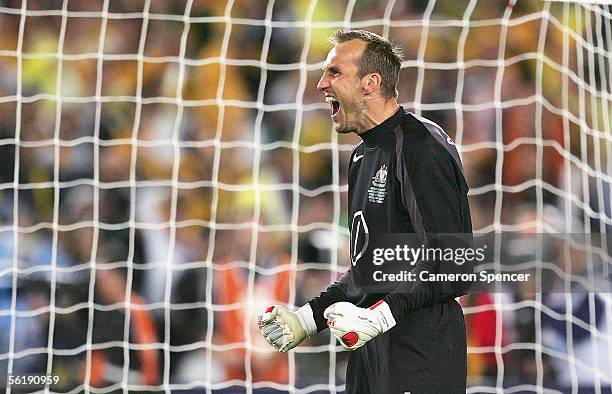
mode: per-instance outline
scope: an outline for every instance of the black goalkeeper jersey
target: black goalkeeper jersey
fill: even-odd
[[[369,236],[380,233],[414,233],[425,244],[429,234],[458,233],[471,234],[472,230],[467,195],[468,190],[458,153],[453,142],[438,125],[424,118],[408,112],[401,107],[392,117],[361,135],[362,140],[352,152],[349,170],[349,221],[351,241],[351,268],[336,282],[310,302],[319,332],[327,326],[322,312],[329,306],[339,301],[349,301],[361,307],[369,307],[382,298],[388,303],[397,322],[396,326],[388,332],[392,340],[405,346],[405,352],[413,354],[425,370],[418,373],[427,380],[436,380],[434,364],[445,365],[438,357],[446,357],[448,362],[459,361],[453,368],[465,369],[465,341],[450,346],[452,355],[441,349],[436,356],[424,357],[428,346],[444,345],[445,334],[452,343],[454,337],[465,337],[462,312],[454,298],[467,293],[470,283],[455,282],[448,284],[414,281],[402,283],[391,293],[367,293],[354,278],[354,272],[362,264],[371,264],[364,252],[364,244]],[[417,273],[424,270],[437,273],[460,268],[452,264],[441,265],[431,261],[419,261],[411,271]],[[369,363],[380,363],[380,352],[389,352],[386,348],[376,350],[381,341],[372,340],[361,351]],[[461,378],[465,388],[465,372],[449,377],[452,385],[460,385]],[[454,392],[435,386],[426,386],[435,392]],[[436,332],[440,341],[427,342]],[[384,390],[384,386],[372,385],[368,389]],[[442,328],[463,332],[442,332]],[[438,381],[446,378],[442,375],[438,375]],[[419,386],[405,386],[418,390]],[[406,362],[412,357],[405,354]]]

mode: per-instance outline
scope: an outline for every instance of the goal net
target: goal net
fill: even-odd
[[[316,86],[329,45],[325,39],[336,29],[366,29],[392,39],[404,49],[398,100],[407,109],[441,124],[458,146],[471,190],[469,196],[475,233],[485,236],[502,233],[578,233],[588,238],[588,248],[576,252],[590,281],[609,281],[609,238],[612,227],[612,6],[593,3],[525,0],[304,1],[108,0],[4,0],[0,2],[0,387],[39,389],[42,374],[58,380],[49,390],[69,392],[153,391],[202,392],[343,392],[347,355],[325,331],[288,354],[277,354],[261,337],[256,327],[257,316],[272,302],[298,307],[320,292],[348,267],[347,171],[351,150],[360,138],[333,132],[328,107]],[[609,393],[612,376],[612,307],[609,293],[575,291],[572,276],[562,276],[561,291],[546,294],[540,286],[519,292],[481,291],[462,298],[468,334],[468,392]]]

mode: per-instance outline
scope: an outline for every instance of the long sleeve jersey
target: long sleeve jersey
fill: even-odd
[[[348,301],[362,307],[368,307],[382,298],[388,303],[395,318],[399,321],[415,310],[438,303],[443,303],[468,292],[469,284],[464,282],[446,283],[423,282],[419,280],[401,283],[390,293],[366,293],[353,278],[353,271],[361,264],[372,264],[363,253],[363,244],[369,235],[379,233],[414,233],[423,243],[427,241],[428,234],[459,233],[472,235],[472,228],[467,197],[468,187],[464,177],[460,158],[453,142],[438,124],[400,108],[396,113],[382,123],[360,135],[362,140],[352,152],[349,169],[349,221],[351,241],[351,267],[337,282],[333,283],[323,292],[309,302],[319,331],[327,327],[322,312],[335,302]],[[458,269],[455,264],[441,264],[435,261],[418,261],[410,271],[418,275],[419,271],[439,272]],[[467,267],[461,267],[464,273]]]

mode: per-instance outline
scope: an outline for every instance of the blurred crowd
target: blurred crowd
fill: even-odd
[[[193,23],[183,24],[186,2],[109,0],[109,19],[102,19],[104,0],[27,1],[28,17],[21,16],[22,0],[0,0],[0,383],[10,367],[13,374],[52,372],[62,377],[62,389],[74,388],[86,381],[103,388],[125,381],[135,385],[184,384],[183,388],[265,381],[300,386],[343,382],[346,354],[330,355],[328,333],[309,340],[314,349],[289,356],[276,354],[259,335],[255,324],[258,314],[272,301],[302,306],[348,266],[348,247],[346,178],[351,147],[359,137],[333,135],[328,110],[315,86],[329,46],[325,39],[336,27],[324,22],[345,20],[346,6],[282,1],[266,3],[244,1],[230,2],[233,24],[226,23],[227,4],[223,1],[194,1],[189,12]],[[399,103],[442,125],[460,146],[469,185],[473,228],[482,234],[509,228],[526,233],[548,231],[606,234],[611,230],[610,160],[609,69],[583,49],[589,46],[544,18],[527,18],[504,29],[499,21],[472,25],[464,37],[461,24],[442,24],[442,20],[463,20],[469,2],[437,1],[432,11],[427,0],[394,3],[389,20],[412,22],[387,28],[382,25],[388,2],[364,1],[352,3],[351,22],[378,21],[366,29],[389,36],[404,49],[406,61],[400,75]],[[610,302],[604,297],[575,294],[541,299],[528,289],[521,293],[476,293],[464,298],[470,355],[469,385],[477,386],[543,385],[551,387],[610,385]],[[467,17],[472,21],[494,20],[509,12],[512,21],[541,11],[546,3],[520,0],[510,11],[506,1],[480,1]],[[582,7],[552,4],[549,13],[562,23],[567,16],[579,36],[589,29],[604,40],[591,43],[610,57],[610,31],[586,18]],[[423,28],[423,15],[430,15],[432,23]],[[321,22],[304,29],[303,20]],[[542,63],[544,57],[564,70]],[[270,29],[265,21],[283,22]],[[591,94],[607,88],[608,96]],[[62,6],[72,14],[62,19]],[[594,356],[598,348],[609,352]]]

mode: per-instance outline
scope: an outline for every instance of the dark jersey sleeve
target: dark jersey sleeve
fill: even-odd
[[[408,206],[412,202],[412,217],[416,215],[420,223],[413,223],[416,230],[419,226],[425,234],[466,234],[470,242],[472,230],[467,194],[468,188],[459,165],[449,153],[422,125],[417,125],[409,133],[403,132],[398,141],[402,148],[398,150],[398,167],[403,163],[404,169],[398,173],[399,182],[403,183],[402,196]],[[473,265],[467,263],[460,265],[451,262],[427,261],[419,261],[411,271],[416,275],[416,280],[404,282],[393,292],[387,295],[385,299],[396,319],[402,319],[416,309],[444,302],[467,293],[471,284],[467,282],[442,282],[420,281],[419,274],[424,271],[431,273],[473,273]],[[444,247],[444,245],[437,244],[427,246]]]
[[[326,319],[324,318],[323,314],[326,308],[337,302],[348,301],[346,288],[350,280],[351,271],[349,268],[339,280],[329,285],[327,289],[318,296],[309,301],[311,307],[313,312],[313,316],[317,326],[317,331],[321,331],[327,327]]]

